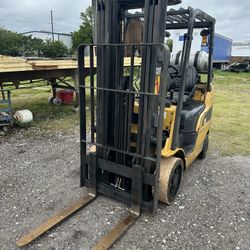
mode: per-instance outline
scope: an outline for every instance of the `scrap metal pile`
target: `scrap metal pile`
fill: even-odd
[[[238,73],[245,72],[250,72],[250,60],[246,60],[243,62],[236,62],[232,64],[231,64],[223,69],[223,71],[229,71]]]

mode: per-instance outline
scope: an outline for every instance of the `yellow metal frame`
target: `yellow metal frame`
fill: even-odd
[[[176,156],[180,157],[181,155],[186,167],[189,167],[192,163],[198,156],[201,153],[206,136],[209,132],[211,126],[212,120],[207,118],[208,114],[212,111],[214,100],[214,91],[212,85],[210,91],[207,91],[207,83],[203,83],[198,85],[194,96],[194,100],[200,101],[204,102],[205,106],[204,110],[201,114],[198,120],[196,128],[196,132],[198,133],[197,139],[193,150],[187,156],[182,148],[177,148],[173,151],[171,148],[173,138],[175,117],[176,117],[176,106],[172,105],[165,109],[163,126],[163,130],[169,131],[169,136],[166,141],[165,145],[161,152],[162,157],[167,158],[172,156]],[[137,124],[132,124],[131,132],[136,134],[138,130],[137,128]],[[134,113],[138,113],[139,109],[139,105],[136,101],[133,109]],[[131,146],[136,148],[136,143],[132,143]]]
[[[169,157],[177,155],[182,155],[186,157],[182,160],[185,160],[185,166],[188,168],[201,152],[203,147],[203,144],[207,134],[208,134],[211,126],[212,120],[207,120],[207,115],[211,110],[213,106],[214,100],[214,91],[212,86],[211,91],[206,91],[206,84],[201,84],[197,86],[197,90],[194,97],[195,100],[203,101],[205,105],[205,109],[200,116],[197,123],[196,130],[198,134],[195,146],[193,150],[189,155],[185,155],[183,148],[177,148],[174,150],[171,149],[174,128],[174,124],[176,112],[176,106],[173,105],[169,108],[165,109],[166,118],[164,120],[163,128],[168,130],[170,133],[165,145],[161,153],[162,157]]]

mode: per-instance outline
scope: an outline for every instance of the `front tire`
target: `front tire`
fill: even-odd
[[[164,203],[170,205],[175,199],[178,193],[181,183],[183,174],[184,166],[182,159],[175,157],[171,157],[169,158],[164,158],[161,160],[160,173],[159,197],[159,200]]]

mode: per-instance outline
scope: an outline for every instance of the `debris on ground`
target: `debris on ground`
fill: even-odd
[[[222,69],[224,71],[229,71],[239,73],[246,72],[250,72],[250,61],[248,60],[247,60],[243,62],[236,62],[227,66]]]
[[[181,193],[174,204],[170,206],[161,204],[155,216],[145,212],[123,238],[114,245],[113,249],[249,249],[250,243],[249,233],[250,175],[250,157],[235,156],[231,157],[223,157],[211,150],[207,159],[203,161],[196,161],[194,165],[185,172]],[[0,240],[1,250],[17,249],[15,242],[23,234],[44,222],[48,217],[54,215],[77,200],[85,194],[85,188],[79,188],[79,137],[75,135],[69,135],[61,134],[53,137],[25,138],[19,133],[1,141],[0,182],[0,202],[1,206],[0,229]],[[38,249],[90,249],[98,239],[122,218],[128,212],[129,206],[100,195],[95,201],[49,233],[49,237],[42,237],[24,249],[27,250]]]

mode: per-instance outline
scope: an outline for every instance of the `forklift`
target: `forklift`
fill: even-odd
[[[177,196],[183,175],[183,171],[193,163],[196,158],[205,158],[208,147],[209,135],[212,118],[213,100],[214,94],[212,84],[212,64],[214,40],[215,19],[199,9],[189,9],[167,10],[167,6],[179,4],[182,0],[96,0],[96,44],[90,45],[80,45],[78,52],[80,100],[80,155],[81,159],[80,170],[80,185],[87,187],[88,194],[76,203],[50,219],[17,241],[17,246],[23,246],[28,244],[69,217],[92,201],[100,194],[110,197],[130,205],[130,210],[127,216],[118,222],[92,249],[109,249],[134,223],[140,216],[142,211],[156,212],[159,202],[171,204]],[[174,65],[170,63],[171,52],[164,42],[167,32],[175,29],[186,30],[181,57]],[[125,44],[125,31],[128,18],[134,17],[143,21],[143,43],[131,44]],[[191,61],[192,35],[195,29],[201,29],[201,35],[208,40],[209,48],[207,63],[201,63],[198,52]],[[125,51],[130,51],[129,67],[124,67]],[[138,47],[141,56],[139,65],[137,54]],[[130,11],[135,9],[142,9],[141,13]],[[91,51],[86,58],[86,50]],[[200,65],[205,65],[201,71]],[[200,75],[204,70],[206,74]]]

